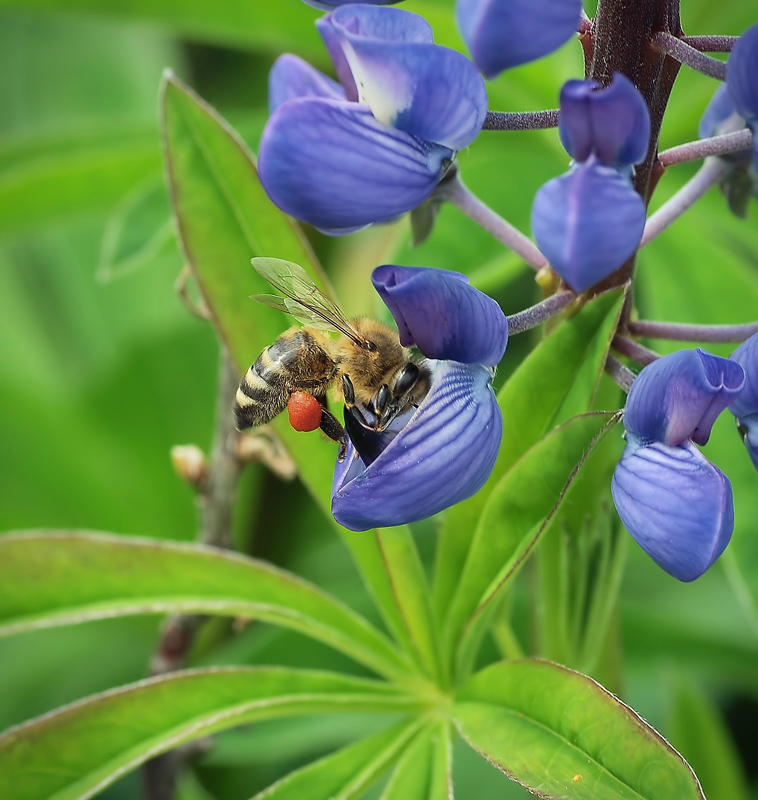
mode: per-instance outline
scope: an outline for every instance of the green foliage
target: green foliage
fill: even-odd
[[[327,292],[333,284],[349,312],[375,313],[366,292],[366,270],[384,260],[462,270],[512,312],[535,301],[534,285],[521,264],[454,208],[442,208],[432,237],[412,251],[407,220],[334,242],[302,230],[272,206],[259,185],[252,154],[265,114],[265,69],[283,49],[327,66],[310,9],[298,0],[254,3],[62,0],[0,0],[0,222],[1,366],[0,517],[2,529],[44,528],[0,537],[0,653],[4,724],[23,723],[0,734],[0,796],[21,800],[136,797],[138,785],[123,776],[157,755],[214,733],[219,745],[182,770],[176,797],[186,800],[376,798],[399,800],[522,798],[526,794],[503,776],[469,767],[477,752],[513,779],[550,798],[703,798],[698,782],[682,757],[631,709],[589,677],[541,660],[509,658],[523,652],[554,658],[604,681],[667,734],[695,768],[709,797],[742,800],[751,796],[714,698],[729,692],[758,695],[758,559],[755,475],[738,439],[719,421],[707,453],[733,479],[737,529],[722,563],[695,586],[681,588],[632,551],[616,611],[625,551],[603,504],[620,444],[612,415],[621,403],[600,380],[623,299],[618,292],[598,296],[537,341],[512,342],[500,373],[505,440],[493,475],[481,493],[428,523],[360,534],[337,527],[328,511],[334,447],[317,435],[296,434],[281,418],[272,427],[296,463],[304,491],[282,486],[255,467],[244,479],[235,535],[260,558],[166,540],[192,538],[195,526],[189,493],[171,473],[167,451],[176,442],[209,440],[217,337],[243,371],[288,322],[247,298],[268,288],[248,262],[257,255],[296,260]],[[636,302],[644,317],[707,322],[750,321],[758,307],[758,235],[754,227],[731,219],[715,192],[642,254]],[[525,231],[534,189],[565,167],[566,155],[549,132],[482,135],[459,160],[468,185]],[[492,108],[553,107],[560,80],[580,74],[578,51],[572,44],[542,62],[521,68],[488,86]],[[147,617],[170,612],[210,615],[190,656],[191,669],[142,681],[157,632]],[[689,33],[740,32],[755,15],[744,3],[721,10],[702,0],[684,2]],[[685,76],[664,140],[694,137],[696,120],[708,98],[703,82]],[[408,0],[405,6],[426,16],[442,44],[460,48],[450,0]],[[215,331],[190,318],[171,293],[184,258]],[[170,72],[163,81],[159,130],[154,111],[158,75],[166,65],[198,87],[244,136]],[[664,176],[655,203],[683,181],[684,165]],[[661,661],[676,661],[688,675],[659,681]],[[194,67],[204,58],[221,61],[218,79]],[[526,631],[527,601],[538,592],[533,631]],[[229,50],[190,51],[180,37]],[[161,187],[161,134],[171,209]],[[628,656],[622,682],[618,664],[620,642]]]
[[[482,671],[462,688],[452,714],[464,738],[489,759],[493,760],[517,780],[551,797],[596,798],[606,800],[617,798],[675,798],[703,800],[704,796],[693,772],[677,752],[638,716],[592,680],[551,663],[514,661],[494,665]]]

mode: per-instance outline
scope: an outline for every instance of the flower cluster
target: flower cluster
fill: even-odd
[[[532,211],[532,228],[536,241],[554,269],[573,290],[584,291],[607,277],[633,254],[642,236],[645,222],[645,205],[631,184],[631,167],[644,159],[649,146],[650,128],[648,109],[640,93],[625,76],[617,74],[609,87],[602,89],[593,81],[568,81],[560,94],[560,134],[562,143],[574,161],[569,172],[545,184],[536,195]]]
[[[267,193],[281,209],[329,234],[345,234],[448,199],[467,209],[452,189],[454,172],[448,172],[458,152],[476,139],[488,115],[484,78],[541,57],[561,46],[582,26],[581,0],[456,0],[456,21],[473,60],[434,43],[430,26],[418,15],[393,7],[392,0],[352,3],[341,0],[304,0],[329,14],[315,22],[333,63],[338,83],[291,54],[280,57],[270,74],[270,117],[259,147],[259,174]],[[340,523],[355,530],[410,522],[427,517],[477,492],[490,474],[500,445],[502,421],[491,385],[494,368],[505,353],[509,325],[496,302],[471,287],[463,274],[434,269],[385,265],[374,270],[373,283],[397,323],[402,345],[420,350],[432,372],[431,388],[418,407],[381,432],[370,427],[371,410],[346,414],[347,454],[335,467],[332,512]],[[683,581],[693,580],[710,567],[730,540],[734,519],[730,480],[700,452],[718,415],[727,407],[735,416],[752,461],[758,469],[758,334],[723,359],[701,350],[686,350],[654,361],[634,380],[625,409],[626,446],[611,483],[617,511],[630,533],[661,567]],[[569,80],[560,92],[559,137],[571,159],[569,171],[543,185],[533,201],[531,223],[538,250],[531,244],[519,251],[538,270],[547,261],[573,293],[590,291],[635,255],[646,223],[645,202],[632,185],[636,168],[652,155],[650,115],[647,102],[628,77],[616,73],[608,87],[591,80]],[[745,125],[758,134],[758,24],[737,41],[728,63],[726,86],[717,92],[700,123],[701,138]],[[758,145],[753,135],[752,149],[724,155],[731,166],[721,184],[733,208],[743,213],[747,196],[757,188]],[[500,238],[516,250],[519,238],[504,233]]]
[[[758,469],[758,334],[736,349],[730,359],[720,358],[701,349],[681,351],[654,361],[642,370],[629,392],[624,414],[627,445],[613,476],[612,491],[617,511],[628,531],[657,564],[681,581],[693,581],[712,565],[727,545],[732,534],[734,518],[731,484],[723,472],[707,460],[696,446],[707,444],[715,419],[726,407],[734,414],[753,462]]]

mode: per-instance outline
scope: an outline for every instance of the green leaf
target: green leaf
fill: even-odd
[[[476,527],[490,495],[501,478],[519,458],[557,424],[567,418],[566,413],[589,410],[599,380],[621,308],[622,290],[617,290],[598,297],[561,325],[533,350],[501,389],[498,399],[504,422],[503,442],[491,477],[477,495],[447,511],[438,548],[435,572],[434,607],[438,619],[442,619],[455,594]],[[583,379],[575,383],[578,372]]]
[[[0,562],[3,566],[3,578],[0,582],[0,636],[36,629],[120,615],[156,613],[206,613],[258,619],[292,628],[340,650],[380,674],[401,679],[407,677],[409,665],[392,644],[360,616],[314,586],[289,573],[265,563],[209,547],[101,534],[71,533],[33,533],[0,537]]]
[[[150,679],[85,699],[6,731],[0,738],[0,796],[19,800],[83,800],[148,759],[188,741],[244,723],[277,717],[327,711],[337,707],[356,710],[406,711],[419,703],[380,682],[331,674],[280,668],[259,668],[224,667],[181,672]]]
[[[311,278],[328,293],[324,277],[298,225],[273,205],[260,184],[252,155],[225,122],[193,92],[169,75],[165,80],[163,92],[163,130],[169,186],[182,244],[221,339],[226,342],[240,371],[247,368],[264,346],[271,344],[289,324],[287,316],[249,300],[248,294],[270,292],[270,285],[250,266],[250,258],[267,256],[292,261],[304,268]],[[393,635],[433,674],[436,657],[425,580],[413,540],[407,527],[376,534],[351,532],[336,526],[352,553]],[[309,435],[295,432],[281,415],[273,424],[297,463],[302,480],[331,521],[330,499],[335,447],[318,434]]]
[[[556,509],[564,498],[586,456],[618,418],[597,413],[574,418],[548,435],[532,448],[501,478],[490,495],[477,525],[471,546],[450,611],[445,632],[445,644],[451,654],[458,649],[458,667],[465,670],[484,625],[496,606],[495,602],[504,586],[515,574],[549,523]]]
[[[719,711],[700,688],[681,674],[676,674],[673,686],[673,702],[671,710],[669,730],[671,741],[696,769],[707,797],[723,800],[747,800],[750,796],[744,771],[739,755],[728,729]]]
[[[667,742],[628,707],[590,678],[549,662],[524,660],[497,663],[476,674],[460,691],[451,715],[462,736],[472,747],[518,782],[539,793],[541,797],[582,800],[704,800],[704,795],[691,768]]]
[[[398,724],[343,749],[304,768],[290,774],[256,796],[255,800],[342,800],[358,797],[380,775],[396,761],[404,748],[413,738],[422,722],[413,721]]]
[[[273,256],[300,264],[321,287],[325,284],[312,252],[297,225],[270,202],[258,178],[253,157],[240,138],[219,115],[169,72],[164,81],[162,93],[162,129],[169,190],[184,252],[213,317],[214,324],[241,370],[246,369],[262,347],[272,342],[287,326],[287,318],[280,313],[250,301],[249,294],[269,291],[269,285],[249,264],[253,257]]]
[[[452,775],[451,733],[449,723],[443,721],[432,725],[422,732],[408,748],[397,766],[380,800],[447,800],[453,796]]]

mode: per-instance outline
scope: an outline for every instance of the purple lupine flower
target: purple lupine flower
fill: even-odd
[[[729,406],[729,410],[736,418],[738,429],[754,465],[758,470],[758,333],[742,343],[731,355],[730,359],[741,365],[744,370],[746,380],[744,390],[739,395]]]
[[[741,36],[732,48],[727,65],[726,84],[737,112],[744,118],[753,135],[752,141],[755,167],[758,171],[758,22]]]
[[[581,292],[598,283],[623,264],[633,253],[642,237],[645,221],[645,204],[631,184],[631,167],[644,159],[649,145],[650,125],[647,107],[640,93],[626,77],[617,73],[608,88],[600,89],[594,81],[569,81],[563,87],[560,98],[560,139],[574,160],[569,172],[548,182],[537,192],[532,211],[532,229],[538,245],[554,269],[573,290]]]
[[[352,3],[355,0],[303,0],[306,4],[323,11],[329,11],[335,8]],[[375,5],[392,5],[401,2],[401,0],[361,0],[364,4]]]
[[[695,445],[707,443],[715,418],[742,393],[745,385],[745,372],[738,363],[698,349],[678,352],[657,360],[643,369],[633,384],[627,400],[624,416],[627,444],[612,479],[613,499],[622,522],[639,545],[668,573],[682,581],[691,581],[703,574],[724,550],[732,534],[734,520],[731,485],[727,477],[704,457]]]
[[[504,355],[508,334],[507,320],[495,301],[469,285],[466,276],[444,270],[386,265],[376,268],[371,279],[396,320],[403,345],[419,347],[434,375],[429,393],[414,412],[385,433],[347,427],[350,435],[346,457],[336,465],[332,491],[332,512],[339,524],[356,531],[402,524],[426,518],[476,493],[488,479],[496,460],[502,436],[502,418],[491,384],[495,366]]]
[[[419,205],[430,195],[454,159],[457,151],[471,143],[482,127],[488,106],[483,80],[472,63],[458,52],[433,44],[430,25],[418,15],[395,8],[350,4],[341,6],[316,23],[333,61],[341,84],[337,84],[294,56],[280,57],[270,75],[271,116],[264,131],[259,149],[259,171],[262,184],[275,204],[288,213],[330,234],[347,233],[373,223],[389,221]]]
[[[571,38],[578,28],[582,9],[581,0],[456,0],[456,19],[458,27],[475,63],[487,78],[492,79],[506,69],[530,62],[551,53]]]
[[[747,207],[751,196],[758,198],[758,174],[755,169],[752,149],[749,146],[742,150],[717,156],[729,166],[729,171],[718,183],[732,213],[741,218],[747,217]],[[701,139],[708,138],[735,130],[734,120],[739,119],[727,85],[722,83],[713,95],[699,123],[698,134]]]

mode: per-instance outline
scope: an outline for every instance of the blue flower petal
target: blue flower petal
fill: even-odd
[[[432,388],[418,410],[401,432],[372,464],[366,469],[350,444],[345,460],[337,464],[333,486],[332,513],[339,523],[352,530],[399,525],[423,519],[471,496],[485,483],[493,468],[502,438],[502,418],[491,384],[492,371],[480,365],[466,365],[444,360],[433,366],[435,373]]]
[[[333,12],[328,18],[341,36],[350,35],[389,42],[406,43],[433,43],[433,32],[431,26],[422,16],[405,10],[392,8],[375,8],[363,3],[351,3]]]
[[[754,335],[744,342],[731,354],[730,359],[741,365],[745,373],[745,388],[728,407],[730,412],[736,417],[737,423],[743,435],[743,439],[754,465],[758,470],[758,333]]]
[[[626,167],[641,162],[646,156],[650,140],[650,122],[648,108],[641,94],[630,80],[620,73],[615,73],[609,86],[601,90],[595,81],[572,80],[565,83],[561,91],[560,104],[559,135],[564,146],[571,156],[578,161],[586,161],[593,152],[605,164],[618,167]]]
[[[420,43],[433,43],[432,27],[420,16],[400,9],[374,8],[368,5],[350,3],[316,22],[316,26],[323,39],[336,70],[338,77],[346,92],[347,99],[357,102],[359,95],[343,46],[347,32],[357,37],[363,37],[387,42]]]
[[[726,83],[737,112],[748,121],[758,122],[758,23],[750,28],[737,40],[730,54],[726,70]]]
[[[456,151],[469,145],[481,130],[487,111],[487,96],[482,78],[473,64],[460,53],[434,44],[399,42],[352,33],[348,26],[337,26],[338,14],[333,18],[357,87],[359,101],[366,104],[380,122],[395,127],[421,139],[443,145]],[[395,10],[366,8],[363,15],[370,11],[414,17],[410,13]]]
[[[302,0],[308,5],[321,10],[328,11],[346,5],[354,3],[356,0]],[[361,0],[361,3],[376,5],[387,5],[394,4],[402,0]]]
[[[581,0],[456,0],[456,21],[474,61],[485,76],[490,80],[506,69],[538,59],[553,51],[570,39],[577,30],[581,16]]]
[[[698,348],[694,350],[683,350],[660,358],[645,367],[635,379],[627,399],[624,415],[624,425],[627,430],[646,440],[655,440],[670,446],[680,445],[690,438],[702,445],[708,442],[712,426],[719,414],[742,392],[745,385],[745,372],[738,363],[711,354]]]
[[[753,414],[737,418],[738,430],[742,436],[745,445],[754,466],[758,471],[758,414]]]
[[[269,107],[271,114],[288,100],[310,96],[338,100],[345,100],[344,91],[340,85],[295,55],[284,54],[276,60],[269,74]]]
[[[719,127],[735,112],[734,104],[726,84],[721,84],[713,95],[700,120],[698,128],[698,134],[701,139],[712,137],[720,133]]]
[[[272,201],[284,211],[328,233],[343,233],[377,222],[388,221],[420,204],[431,194],[453,154],[446,148],[434,146],[377,122],[366,107],[359,104],[315,98],[304,98],[284,103],[270,118],[264,131],[259,150],[259,172],[262,183]]]
[[[740,364],[745,374],[745,385],[743,391],[729,404],[729,410],[736,416],[740,417],[758,413],[758,334],[755,334],[740,344],[730,356],[730,360]]]
[[[598,283],[619,267],[633,254],[641,239],[645,223],[645,206],[641,198],[634,190],[629,179],[612,167],[604,166],[593,156],[582,164],[574,165],[570,172],[548,182],[537,193],[532,210],[532,228],[537,244],[555,270],[574,291],[581,292]]]
[[[632,434],[628,434],[628,443],[613,476],[612,485],[613,499],[622,522],[633,537],[655,562],[671,575],[682,581],[691,581],[703,574],[715,561],[727,546],[733,530],[734,520],[731,484],[726,476],[705,458],[691,441],[673,448],[658,442],[644,445]]]
[[[404,346],[416,346],[428,358],[447,359],[468,364],[482,364],[494,366],[502,359],[508,341],[508,326],[506,318],[496,301],[468,284],[468,278],[460,273],[440,269],[383,265],[372,271],[372,282],[394,317]]]

